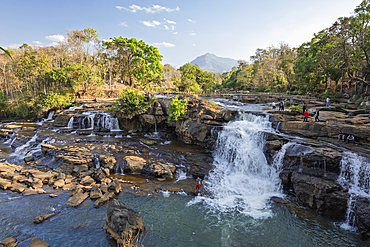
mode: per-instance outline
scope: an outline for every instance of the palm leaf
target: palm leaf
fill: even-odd
[[[1,50],[4,52],[13,60],[13,59],[10,53],[8,53],[10,52],[4,49],[5,48],[0,47],[0,51]]]

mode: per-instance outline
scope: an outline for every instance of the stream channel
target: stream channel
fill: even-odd
[[[158,157],[167,152],[174,152],[184,159],[193,155],[206,157],[212,155],[214,168],[203,182],[208,192],[205,196],[192,197],[182,193],[172,193],[164,192],[155,197],[134,195],[121,193],[117,198],[140,214],[147,229],[143,241],[143,246],[306,246],[370,246],[370,240],[362,240],[356,232],[343,226],[344,222],[336,222],[320,216],[311,210],[304,208],[296,208],[294,212],[275,204],[269,200],[272,196],[283,197],[279,176],[279,171],[284,153],[284,147],[275,155],[273,164],[268,164],[263,152],[263,147],[265,142],[262,132],[275,132],[267,117],[241,113],[239,120],[227,123],[218,135],[218,140],[211,153],[199,147],[187,145],[179,141],[166,139],[166,135],[158,135],[151,133],[148,138],[156,138],[158,144],[155,149],[142,144],[140,138],[119,130],[115,122],[107,118],[101,127],[109,127],[112,131],[105,135],[97,135],[92,132],[88,135],[79,135],[73,128],[93,131],[92,122],[94,117],[88,117],[81,123],[70,123],[63,128],[41,127],[42,122],[37,125],[27,123],[22,126],[37,126],[37,133],[24,131],[23,135],[28,137],[28,141],[15,145],[16,139],[3,140],[0,146],[0,159],[13,164],[22,164],[23,157],[31,155],[42,156],[40,147],[42,143],[48,143],[68,145],[71,140],[77,139],[88,142],[118,143],[136,145],[140,152]],[[0,240],[9,237],[17,237],[20,246],[29,246],[31,237],[41,238],[53,246],[116,246],[115,241],[111,239],[103,229],[108,205],[95,209],[90,198],[78,207],[69,207],[64,204],[69,199],[69,191],[58,190],[59,197],[50,198],[48,194],[25,196],[7,191],[0,190]],[[54,212],[59,214],[40,224],[34,224],[33,219],[37,216]],[[262,105],[249,105],[239,110],[261,110]],[[179,168],[176,180],[189,179]],[[47,192],[55,193],[52,188],[44,188]],[[53,121],[50,115],[47,121]],[[237,110],[237,106],[229,106]]]

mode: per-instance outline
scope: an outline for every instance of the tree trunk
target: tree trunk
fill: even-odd
[[[334,91],[337,92],[337,90],[338,80],[335,81],[335,86]]]

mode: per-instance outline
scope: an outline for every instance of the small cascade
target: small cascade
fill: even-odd
[[[155,114],[154,116],[154,125],[155,123],[154,128],[155,126],[154,131],[156,134],[157,132],[157,124]]]
[[[15,137],[15,133],[13,133],[12,135],[11,133],[11,136],[8,137],[10,138],[3,143],[7,145],[8,144],[12,145],[16,138]]]
[[[94,154],[94,162],[96,169],[99,169],[101,167],[100,163],[100,159],[98,155],[96,154]]]
[[[281,196],[281,181],[279,177],[279,172],[281,168],[286,146],[274,157],[274,162],[270,165],[267,161],[263,151],[265,144],[265,132],[275,133],[267,117],[257,116],[250,114],[243,114],[240,121],[230,122],[224,126],[223,130],[219,133],[214,153],[214,164],[215,168],[205,180],[204,185],[211,194],[211,198],[198,196],[192,203],[198,202],[202,200],[208,205],[210,210],[217,209],[224,212],[237,210],[241,213],[248,215],[254,218],[268,217],[272,214],[267,208],[266,204],[271,196]]]
[[[54,116],[55,111],[50,111],[46,120],[47,121],[51,121],[53,118],[53,114]]]
[[[67,128],[71,128],[72,130],[73,126],[74,118],[73,115],[69,120],[68,125],[67,123]]]
[[[341,171],[339,176],[337,182],[345,188],[347,188],[350,195],[350,199],[348,200],[348,204],[346,221],[341,227],[346,229],[350,229],[354,227],[355,218],[353,208],[355,202],[355,198],[358,196],[370,198],[370,163],[365,158],[354,153],[348,152],[344,152],[342,156],[341,164]]]
[[[84,112],[82,115],[78,116],[72,116],[69,121],[66,127],[72,129],[77,127],[77,129],[96,130],[100,131],[100,129],[102,129],[112,131],[120,131],[118,120],[118,119],[114,117],[108,113],[104,112]]]
[[[125,163],[117,163],[114,168],[115,172],[115,174],[122,175],[124,175]]]
[[[37,132],[34,136],[23,145],[16,148],[13,154],[13,156],[17,157],[18,158],[25,158],[23,157],[27,154],[23,151],[33,143],[35,143],[36,140],[38,136]]]

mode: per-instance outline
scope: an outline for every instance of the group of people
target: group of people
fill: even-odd
[[[352,142],[353,145],[354,143],[354,136],[351,134],[348,135],[347,138],[345,138],[345,135],[341,130],[338,135],[338,141],[342,140],[343,141],[346,139],[346,143],[351,142]]]
[[[281,100],[279,103],[278,101],[279,111],[284,111],[285,107],[284,109],[284,100]],[[274,100],[272,104],[272,109],[276,109],[276,104]]]
[[[309,113],[308,110],[306,103],[305,103],[302,108],[303,112],[304,118],[303,122],[308,122]],[[315,115],[315,123],[316,121],[320,122],[319,115],[319,113],[320,115],[319,110],[316,110],[314,117]]]

